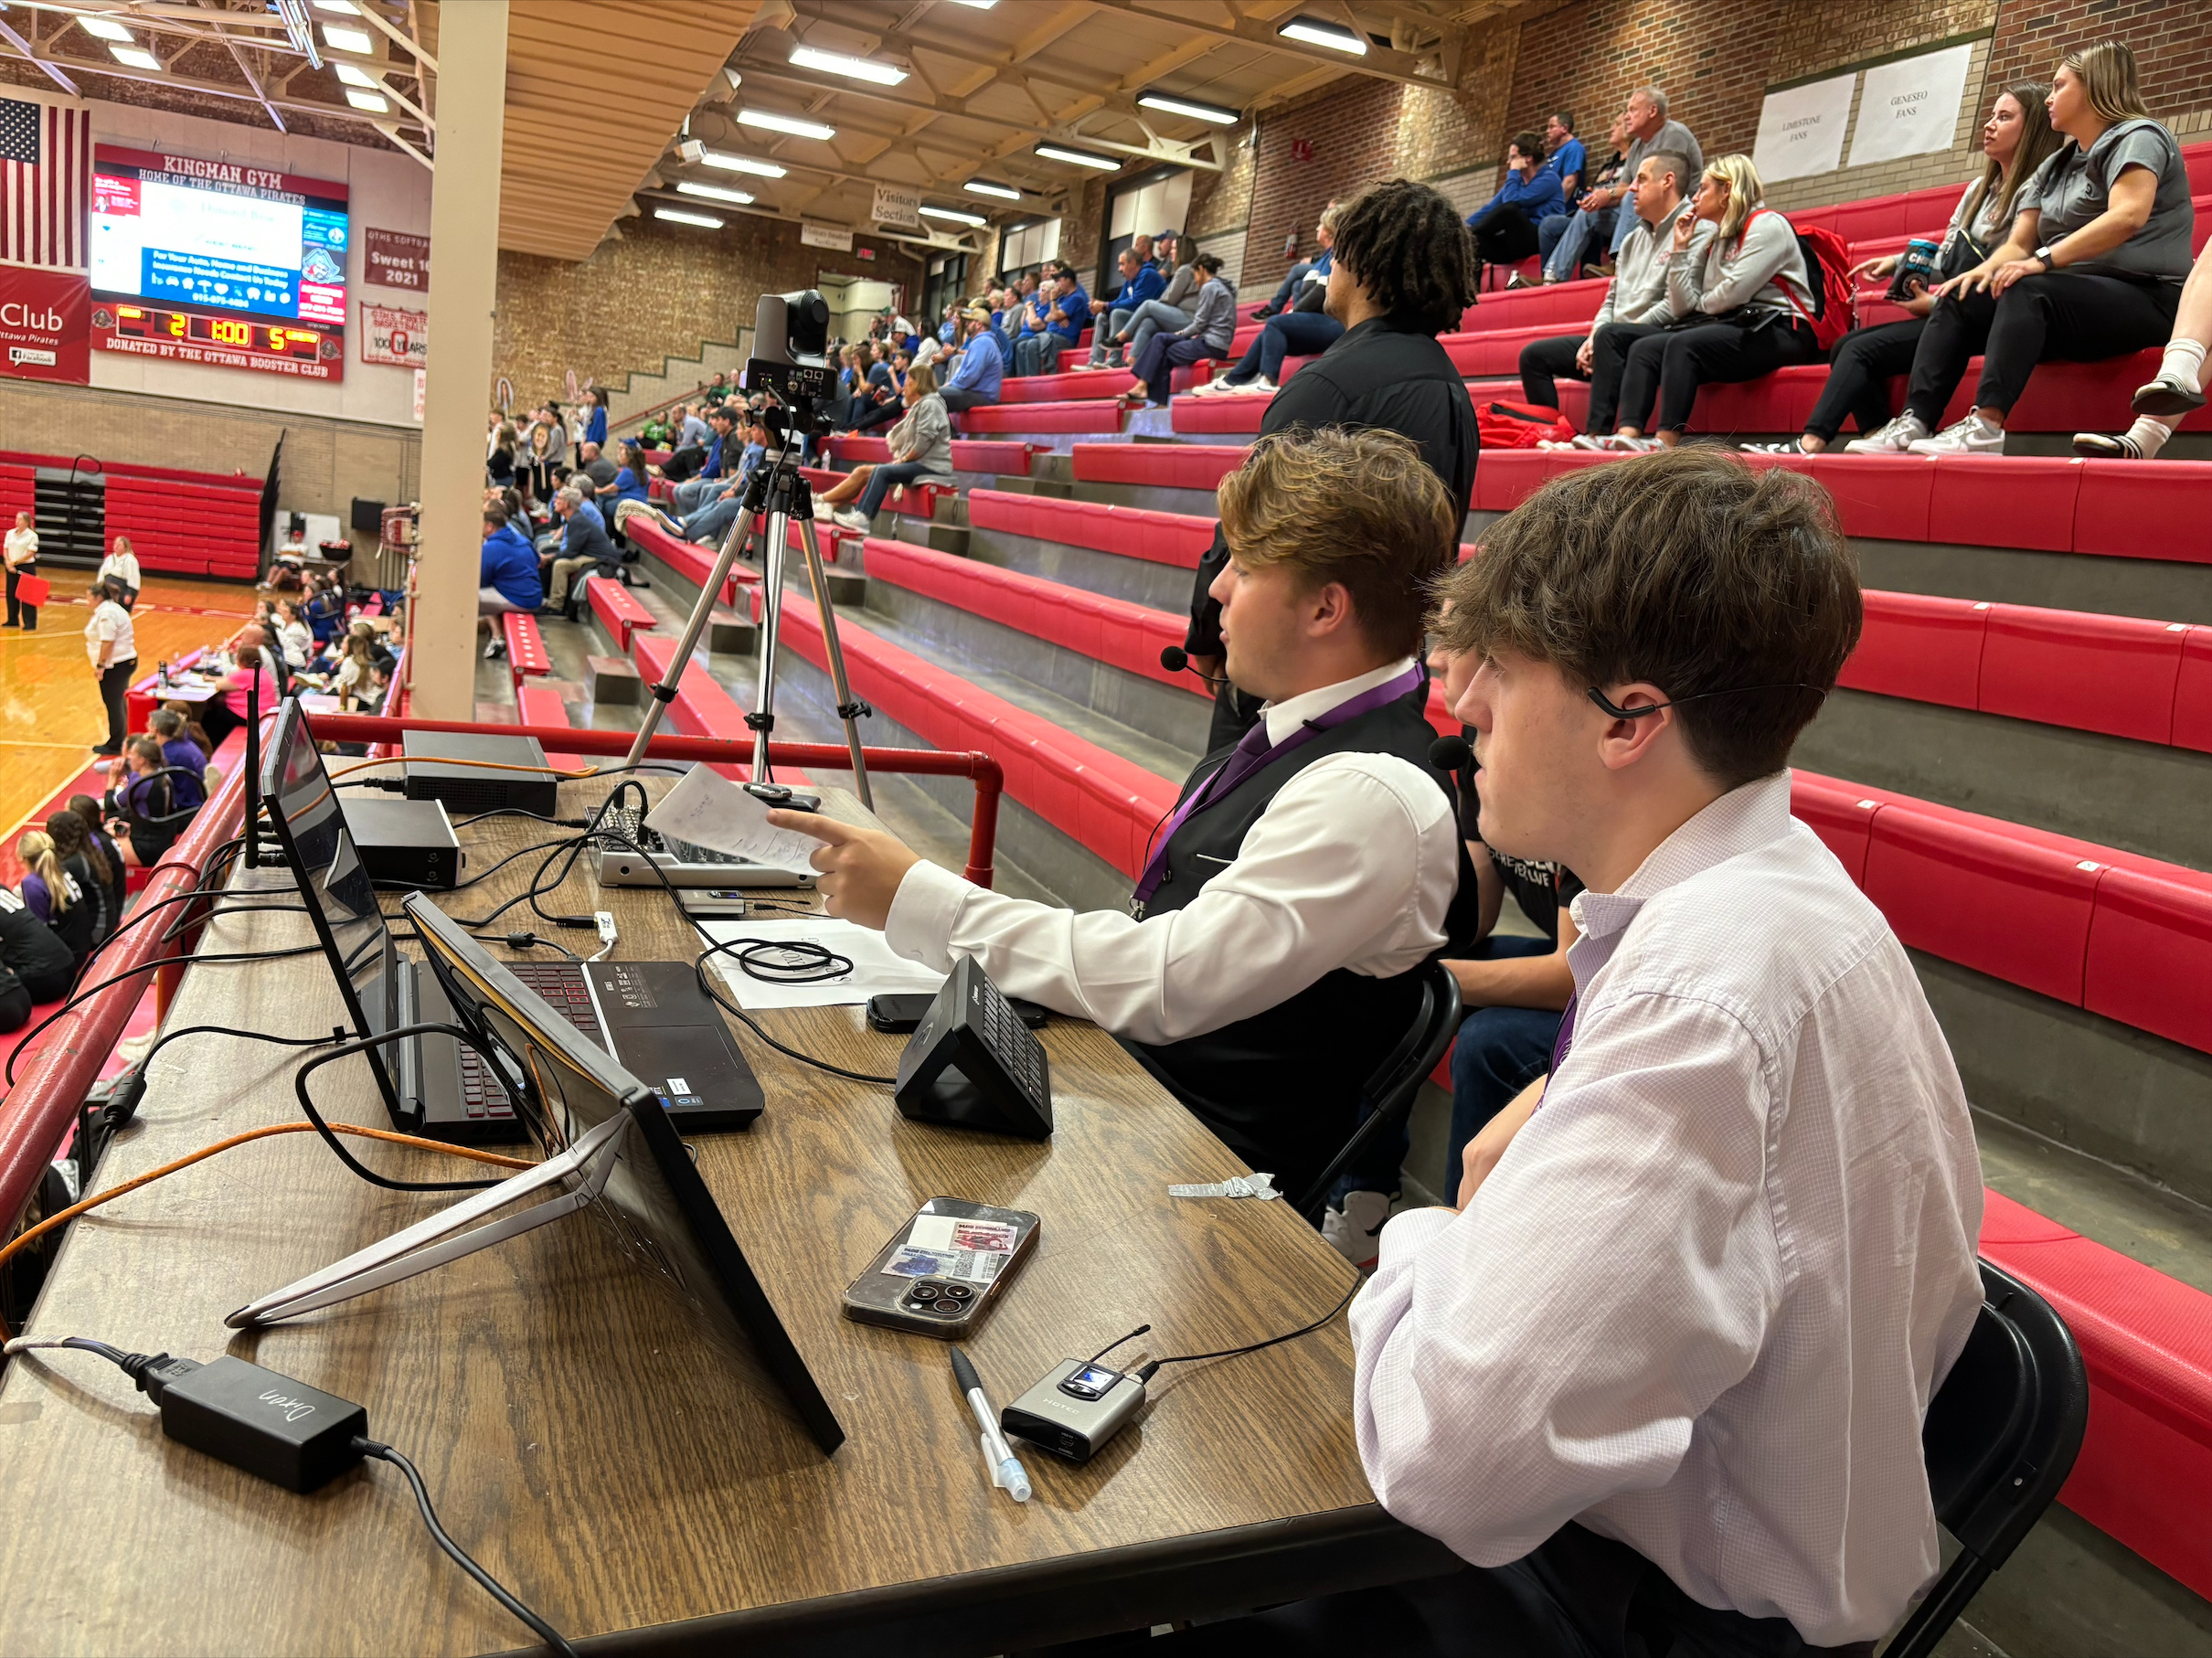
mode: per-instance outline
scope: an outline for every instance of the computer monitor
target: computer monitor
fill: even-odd
[[[262,802],[337,983],[354,1035],[363,1038],[394,1027],[390,1002],[396,983],[396,954],[372,880],[359,860],[336,794],[295,698],[282,701],[262,753],[260,787]],[[380,1047],[364,1050],[388,1112],[396,1121],[409,1120]]]
[[[402,904],[459,1023],[493,1047],[508,1074],[526,1125],[548,1160],[559,1156],[622,1113],[630,1124],[612,1143],[611,1164],[588,1209],[610,1227],[623,1254],[675,1293],[711,1339],[760,1357],[824,1453],[835,1451],[845,1435],[745,1258],[655,1093],[578,1031],[425,897],[415,892]]]

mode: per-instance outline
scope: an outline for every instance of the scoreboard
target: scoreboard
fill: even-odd
[[[101,302],[95,304],[92,321],[95,340],[101,349],[335,381],[343,377],[344,347],[343,330],[191,310]]]

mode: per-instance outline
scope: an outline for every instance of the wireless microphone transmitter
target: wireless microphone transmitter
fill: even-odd
[[[1146,1398],[1144,1382],[1133,1374],[1116,1370],[1091,1361],[1070,1359],[1062,1361],[1033,1387],[1001,1411],[1001,1429],[1075,1463],[1088,1462],[1142,1408]]]

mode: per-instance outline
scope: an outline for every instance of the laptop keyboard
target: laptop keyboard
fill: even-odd
[[[508,962],[506,968],[603,1052],[610,1049],[593,1007],[581,963],[565,960]],[[488,1070],[481,1055],[472,1047],[460,1047],[460,1079],[463,1101],[469,1118],[488,1121],[511,1121],[515,1112],[505,1089]]]

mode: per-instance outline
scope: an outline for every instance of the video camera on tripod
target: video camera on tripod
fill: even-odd
[[[740,379],[744,390],[771,392],[789,412],[791,430],[803,435],[827,430],[827,403],[835,392],[835,376],[827,360],[829,308],[820,291],[811,290],[761,296],[757,304],[754,349]]]

